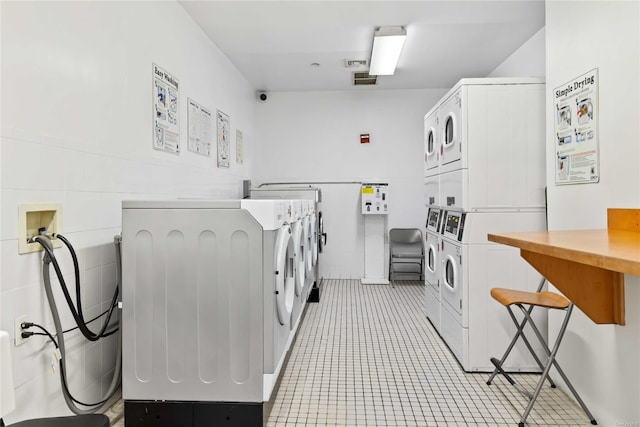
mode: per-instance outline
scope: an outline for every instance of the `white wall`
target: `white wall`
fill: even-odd
[[[638,2],[616,1],[546,1],[547,152],[547,179],[550,229],[606,228],[606,210],[611,207],[640,208],[640,133],[638,125],[639,97],[640,10]],[[640,277],[625,275],[626,313],[626,326],[595,325],[580,310],[575,310],[559,355],[561,364],[600,424],[606,426],[638,424],[640,418]],[[555,186],[555,165],[553,89],[594,68],[599,67],[599,113],[598,124],[600,164],[600,183],[594,184]],[[550,336],[556,336],[560,320],[554,315],[550,320]]]
[[[387,228],[400,227],[424,227],[426,212],[423,197],[423,154],[423,116],[445,94],[447,89],[435,90],[415,90],[328,92],[271,92],[268,102],[259,104],[256,111],[256,157],[255,172],[252,177],[254,186],[266,182],[322,182],[333,181],[352,182],[375,180],[390,183],[390,211]],[[323,213],[329,240],[322,261],[322,275],[326,278],[362,278],[364,273],[364,219],[360,212],[359,184],[332,184],[323,186]],[[370,133],[370,144],[360,144],[360,133]]]
[[[503,62],[490,73],[487,77],[545,77],[545,29],[542,28]]]
[[[40,254],[18,255],[17,230],[18,204],[30,202],[58,202],[62,204],[62,230],[79,252],[86,318],[105,309],[116,282],[112,237],[121,231],[121,199],[184,197],[240,197],[243,179],[250,177],[254,128],[255,101],[253,89],[176,2],[1,2],[2,35],[1,188],[1,238],[0,328],[13,334],[14,317],[22,314],[53,329],[42,289]],[[13,349],[17,409],[5,419],[10,423],[24,418],[68,413],[60,392],[58,376],[49,370],[52,347],[41,337],[33,337],[24,345]],[[245,165],[239,167],[232,156],[230,169],[217,169],[216,158],[197,155],[187,150],[186,98],[190,96],[213,111],[220,109],[230,115],[233,141],[236,127],[244,131]],[[175,155],[152,150],[152,62],[174,74],[180,80],[180,110],[182,153]],[[81,399],[97,399],[109,381],[114,362],[115,339],[89,344],[71,333],[69,363],[71,388]],[[62,261],[67,283],[73,283],[71,265],[65,250],[55,250]],[[71,326],[69,315],[64,315],[63,326]]]

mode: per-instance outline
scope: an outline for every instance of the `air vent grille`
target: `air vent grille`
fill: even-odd
[[[346,59],[345,62],[345,67],[347,68],[351,68],[366,67],[367,65],[367,60],[350,60]]]
[[[372,76],[367,72],[354,72],[353,75],[353,83],[355,86],[368,85],[375,85],[377,82],[377,76]]]

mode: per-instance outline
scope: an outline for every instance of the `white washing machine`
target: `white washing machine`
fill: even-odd
[[[305,274],[306,278],[304,291],[303,294],[304,297],[303,304],[305,303],[311,289],[315,280],[315,274],[314,267],[317,260],[317,251],[314,256],[314,248],[317,244],[317,234],[315,230],[315,208],[314,203],[310,200],[305,200],[302,202],[306,202],[306,214],[303,218],[303,234],[305,245],[305,251],[306,255],[305,260]]]
[[[252,188],[249,196],[253,199],[284,199],[295,200],[299,199],[311,201],[316,216],[311,219],[313,232],[312,237],[313,245],[310,249],[312,259],[313,275],[312,274],[313,281],[309,293],[308,301],[313,302],[319,302],[322,279],[320,275],[320,254],[324,245],[326,244],[326,235],[323,228],[323,221],[321,209],[322,193],[320,188],[308,186],[302,186],[290,187],[279,184],[266,184],[258,188]]]
[[[498,233],[512,230],[533,231],[545,229],[544,212],[516,213],[465,213],[458,211],[444,211],[440,258],[441,336],[466,371],[492,371],[494,367],[490,362],[490,357],[499,357],[505,350],[515,333],[515,328],[505,308],[490,297],[490,288],[503,287],[522,290],[536,290],[540,275],[521,258],[517,249],[495,244],[487,241],[487,233]],[[519,342],[506,362],[505,370],[537,372],[539,368],[522,342]],[[546,313],[540,309],[535,316],[541,331],[546,331]],[[541,357],[545,353],[541,347],[534,346]]]
[[[440,255],[442,238],[440,232],[443,211],[438,208],[430,207],[428,213],[425,234],[425,308],[427,316],[438,333],[440,333],[441,327],[440,265]]]
[[[289,205],[284,201],[248,200],[175,200],[171,201],[123,201],[122,253],[123,379],[123,397],[131,409],[130,414],[143,414],[160,427],[173,425],[163,416],[173,413],[177,414],[189,407],[189,411],[209,421],[242,419],[248,423],[266,422],[265,402],[270,400],[292,339],[290,322],[294,299],[294,246],[289,225],[286,221]],[[245,409],[241,414],[236,410],[239,401]]]
[[[303,207],[306,201],[302,200],[291,200],[292,212],[291,224],[294,252],[294,275],[295,279],[293,308],[290,326],[293,333],[297,328],[303,309],[304,297],[303,293],[305,289],[306,279],[306,246],[304,238],[303,221],[304,216]]]
[[[424,124],[425,166],[424,165],[425,173],[425,177],[436,175],[440,172],[439,149],[441,142],[438,135],[438,111],[437,107],[426,114],[424,120]]]

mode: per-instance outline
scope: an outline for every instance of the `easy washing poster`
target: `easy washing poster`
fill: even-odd
[[[159,150],[179,154],[180,150],[179,123],[179,80],[153,63],[153,103],[154,107],[153,130],[153,148]]]
[[[555,179],[556,185],[584,183],[595,183],[599,181],[599,145],[597,128],[598,118],[598,69],[596,68],[554,89],[553,93],[555,116],[554,134],[556,153],[556,170]]]

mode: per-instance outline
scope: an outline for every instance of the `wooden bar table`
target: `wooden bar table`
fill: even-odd
[[[488,240],[520,248],[521,256],[597,324],[625,324],[624,283],[624,273],[640,276],[640,209],[608,209],[608,228],[597,230],[579,230],[505,233],[488,235]]]

